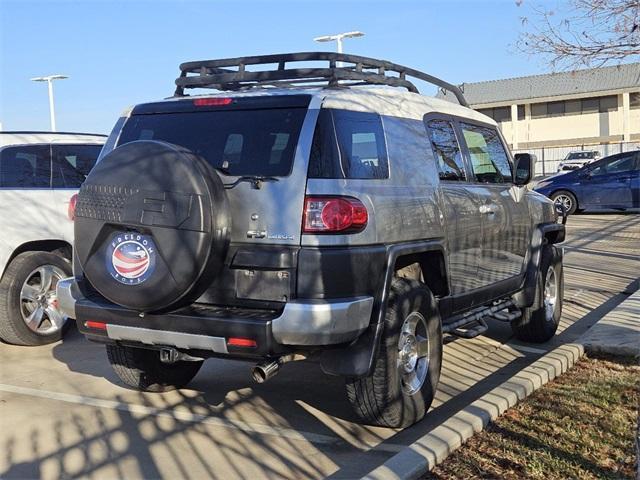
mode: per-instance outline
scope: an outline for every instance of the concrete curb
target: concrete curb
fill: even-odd
[[[584,347],[580,344],[571,343],[563,345],[546,354],[502,384],[478,399],[412,444],[363,477],[368,480],[397,479],[416,479],[434,467],[476,433],[482,431],[487,424],[494,420],[505,411],[512,407],[538,389],[573,366],[584,355]]]
[[[603,353],[640,358],[640,289],[632,294],[619,305],[608,313],[587,331],[578,341],[584,346],[587,353]]]

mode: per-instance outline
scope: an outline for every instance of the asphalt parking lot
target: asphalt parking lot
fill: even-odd
[[[216,360],[207,361],[189,389],[159,394],[139,393],[122,387],[112,372],[102,346],[89,343],[73,330],[58,344],[34,348],[0,345],[0,478],[64,478],[81,476],[107,478],[322,478],[352,478],[362,476],[468,404],[560,344],[574,340],[637,287],[640,265],[640,214],[597,214],[572,216],[568,223],[568,239],[565,245],[565,304],[559,335],[545,345],[526,345],[512,340],[509,325],[493,324],[487,335],[471,340],[457,339],[447,342],[440,385],[432,410],[423,422],[403,431],[357,425],[352,414],[340,379],[324,376],[316,364],[288,363],[278,377],[263,385],[255,385],[250,378],[250,364]]]

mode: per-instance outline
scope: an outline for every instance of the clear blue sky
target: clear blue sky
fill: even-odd
[[[29,81],[30,77],[61,73],[71,78],[54,83],[58,129],[108,133],[120,112],[128,105],[171,96],[179,63],[190,60],[257,54],[332,49],[334,44],[316,44],[311,40],[314,36],[361,29],[367,36],[345,42],[346,52],[386,59],[427,71],[455,83],[511,77],[544,72],[542,63],[515,52],[514,44],[521,28],[520,17],[529,13],[527,0],[519,8],[514,0],[488,1],[407,1],[397,0],[305,1],[162,1],[56,1],[0,0],[0,120],[5,130],[47,130],[49,126],[46,84]]]

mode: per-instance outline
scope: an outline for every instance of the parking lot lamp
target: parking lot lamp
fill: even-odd
[[[56,132],[55,114],[53,92],[53,88],[52,84],[53,80],[58,80],[67,79],[69,76],[61,75],[52,75],[48,76],[31,78],[32,81],[41,82],[48,82],[49,107],[50,111],[50,117],[51,131]]]
[[[331,35],[321,36],[314,38],[314,41],[319,42],[328,42],[335,41],[337,45],[337,53],[343,53],[343,39],[348,38],[354,38],[361,37],[365,35],[362,31],[352,31]],[[342,66],[342,62],[338,62],[338,67]]]

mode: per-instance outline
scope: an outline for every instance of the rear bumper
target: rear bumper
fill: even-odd
[[[153,346],[170,346],[178,348],[206,351],[216,354],[237,354],[263,356],[275,355],[289,350],[293,347],[305,347],[328,346],[352,341],[360,335],[369,325],[373,308],[373,296],[361,296],[344,299],[320,300],[301,300],[287,302],[281,311],[231,308],[224,308],[208,305],[198,304],[166,314],[142,314],[99,299],[90,299],[83,296],[73,278],[61,280],[58,284],[57,291],[60,307],[65,314],[77,320],[79,330],[92,340],[136,342]],[[249,348],[228,346],[227,340],[232,337],[253,339],[258,346]],[[87,321],[98,322],[105,325],[104,329],[87,328]]]

